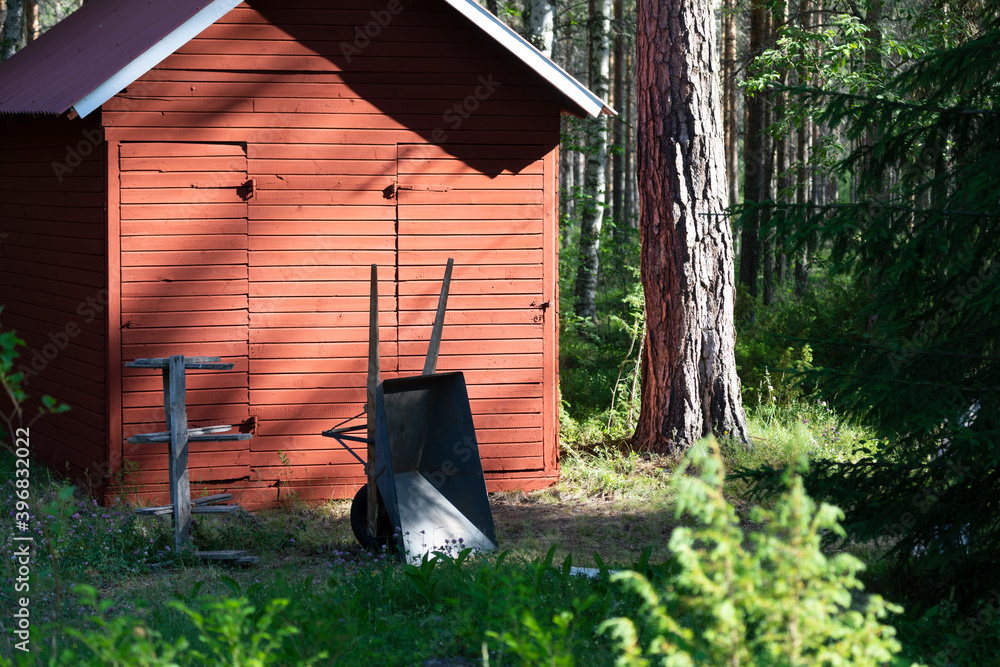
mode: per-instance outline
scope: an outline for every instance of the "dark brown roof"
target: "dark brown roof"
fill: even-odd
[[[155,47],[203,10],[216,3],[206,0],[91,0],[0,66],[0,114],[64,114],[144,55],[146,60],[159,56],[153,63],[136,62],[136,69],[141,69],[123,87],[171,54],[180,45],[169,47],[169,51],[158,54]],[[237,4],[237,0],[228,4],[227,11]]]

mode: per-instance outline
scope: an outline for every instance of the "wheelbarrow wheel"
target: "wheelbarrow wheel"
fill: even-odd
[[[366,549],[373,552],[380,552],[387,547],[394,551],[395,543],[390,544],[389,538],[392,532],[391,523],[379,498],[380,504],[377,523],[377,535],[373,536],[369,533],[367,524],[368,508],[368,486],[362,486],[355,495],[352,502],[350,514],[350,523],[355,536],[359,543]]]

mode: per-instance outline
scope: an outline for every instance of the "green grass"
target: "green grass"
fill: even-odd
[[[619,441],[593,438],[564,446],[560,484],[540,492],[493,494],[492,503],[499,542],[507,557],[488,556],[460,566],[444,561],[424,571],[403,567],[391,559],[369,556],[356,545],[348,523],[348,502],[338,501],[310,506],[294,503],[278,509],[219,517],[197,517],[193,534],[199,549],[246,549],[261,557],[260,565],[236,568],[201,563],[187,555],[169,553],[169,523],[163,518],[136,519],[124,508],[98,508],[80,495],[67,496],[66,486],[53,476],[33,476],[36,539],[31,609],[40,644],[90,655],[69,629],[96,628],[87,598],[72,594],[73,584],[89,584],[106,604],[104,636],[137,646],[147,639],[132,635],[135,626],[160,635],[158,647],[186,640],[194,651],[210,652],[212,633],[196,626],[191,615],[176,607],[177,601],[206,618],[224,613],[212,605],[228,598],[255,609],[232,623],[238,636],[259,635],[268,605],[275,599],[289,600],[263,632],[281,640],[274,654],[290,665],[328,650],[320,664],[419,664],[428,658],[460,658],[481,665],[484,643],[491,665],[542,664],[537,651],[553,651],[544,664],[610,665],[614,660],[613,644],[593,630],[608,615],[634,612],[636,603],[606,581],[565,577],[564,565],[627,567],[647,556],[654,563],[668,559],[667,542],[676,524],[671,483],[677,460],[630,451]],[[751,447],[729,445],[725,450],[727,468],[786,464],[802,453],[812,456],[851,457],[856,446],[871,443],[871,433],[819,405],[798,404],[750,411]],[[984,664],[995,655],[999,624],[982,616],[966,617],[945,605],[897,619],[906,655],[915,660],[931,660],[947,647],[956,664]],[[867,561],[876,579],[881,545],[852,545],[851,552]],[[3,608],[13,609],[11,554],[4,552]],[[743,485],[731,483],[725,489],[737,508],[743,506]],[[0,472],[12,480],[10,455],[0,456]],[[13,656],[9,642],[0,646],[0,665]],[[569,628],[557,622],[562,610],[575,615]],[[299,629],[300,635],[279,635],[285,626]],[[132,625],[115,631],[115,618]],[[9,481],[2,491],[6,499],[12,487]]]

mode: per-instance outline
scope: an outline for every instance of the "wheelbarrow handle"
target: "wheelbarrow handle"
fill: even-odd
[[[348,427],[343,429],[330,429],[321,433],[322,436],[333,438],[353,456],[364,466],[367,474],[367,463],[352,449],[346,444],[345,440],[354,442],[367,443],[367,438],[357,436],[347,435],[343,432],[347,431],[360,430],[356,427]]]

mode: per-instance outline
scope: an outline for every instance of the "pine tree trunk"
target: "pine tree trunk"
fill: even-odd
[[[9,59],[20,48],[22,37],[24,33],[25,0],[7,0],[7,9],[0,38],[0,61]]]
[[[604,115],[588,122],[588,142],[580,210],[580,258],[576,280],[574,313],[581,318],[596,319],[596,298],[600,262],[599,246],[607,193],[606,173],[608,132],[607,121]],[[610,0],[592,0],[592,10],[590,26],[590,88],[599,97],[606,100],[609,89],[609,20]]]
[[[706,0],[639,0],[637,28],[638,155],[642,243],[641,268],[646,300],[647,340],[642,362],[642,406],[635,442],[661,452],[674,452],[712,431],[748,441],[734,358],[734,261],[730,225],[723,215],[728,195],[717,67],[715,63],[716,36],[712,4]]]

